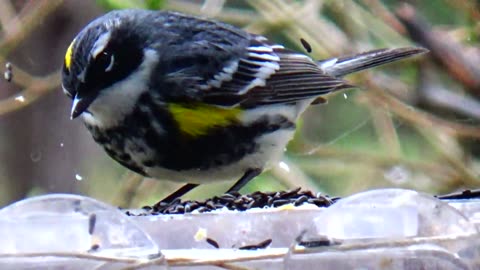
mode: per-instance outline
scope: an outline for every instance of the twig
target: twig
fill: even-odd
[[[42,19],[59,6],[63,2],[60,0],[45,0],[41,1],[27,2],[23,9],[17,17],[11,17],[14,15],[9,13],[8,2],[2,3],[1,8],[5,9],[1,12],[12,20],[7,21],[4,19],[1,20],[2,26],[6,32],[4,37],[0,42],[0,63],[5,62],[5,56],[22,41],[43,21]],[[59,86],[60,78],[60,72],[58,71],[42,77],[33,76],[12,64],[13,74],[13,82],[25,89],[14,96],[0,101],[0,115],[2,115],[17,110],[29,105],[45,94]]]
[[[385,149],[388,149],[389,154],[393,156],[400,156],[402,151],[401,150],[400,143],[398,137],[392,118],[389,114],[389,112],[384,110],[377,107],[369,107],[372,117],[372,121],[379,138]]]
[[[420,79],[421,78],[420,88],[418,90],[418,95],[420,100],[436,107],[446,108],[446,109],[460,113],[466,116],[480,120],[480,101],[477,100],[468,93],[446,89],[442,84],[438,83],[439,81],[438,75],[431,70],[431,65],[423,65],[420,71],[421,73]]]
[[[34,252],[30,253],[14,253],[10,254],[6,253],[0,253],[0,258],[4,259],[7,258],[11,259],[20,258],[37,258],[54,257],[61,258],[78,259],[82,259],[99,261],[117,263],[138,263],[139,259],[110,256],[100,256],[88,253],[74,252]]]
[[[479,185],[480,178],[471,168],[467,167],[467,163],[462,160],[458,155],[454,154],[458,151],[451,151],[451,147],[445,147],[445,143],[442,139],[442,134],[439,134],[433,130],[429,129],[425,129],[421,127],[417,126],[417,130],[426,137],[428,137],[430,143],[434,148],[442,157],[443,160],[447,163],[456,171],[457,171],[461,178],[460,179],[461,183],[458,184],[465,185],[474,187]]]
[[[403,35],[407,33],[406,29],[403,25],[392,12],[389,11],[381,1],[377,0],[362,0],[363,3],[368,7],[369,7],[371,11],[394,29],[399,33]]]
[[[121,180],[121,186],[117,192],[115,196],[113,201],[113,205],[117,205],[117,206],[126,208],[131,206],[132,202],[136,195],[139,187],[143,180],[143,176],[127,170]]]
[[[461,83],[475,95],[480,97],[480,69],[477,62],[475,61],[475,57],[471,57],[466,54],[463,46],[450,38],[445,34],[432,32],[429,25],[415,10],[412,6],[405,4],[400,8],[396,10],[396,14],[404,24],[412,39],[431,50],[431,55],[435,58],[437,62],[443,65],[452,77]]]
[[[369,41],[372,36],[386,44],[388,46],[406,46],[412,42],[403,36],[390,25],[385,23],[381,17],[375,16],[371,13],[371,11],[363,7],[355,1],[329,1],[330,4],[337,6],[337,10],[344,12],[344,19],[348,20],[349,24],[346,25],[350,27],[355,26],[353,34],[356,37],[360,33],[364,33],[363,40],[367,41],[367,44],[372,44]],[[362,44],[362,39],[355,38],[357,46]],[[352,47],[352,43],[350,40],[349,46]]]
[[[280,163],[272,168],[269,173],[281,182],[290,189],[290,188],[294,188],[300,186],[308,190],[316,191],[317,189],[311,182],[302,170],[298,167],[296,163],[290,162],[285,157]]]
[[[15,17],[15,11],[11,1],[0,1],[0,17],[1,29],[5,32],[4,35],[8,35],[11,31],[18,31],[14,28],[19,28],[19,24]]]
[[[300,38],[304,38],[312,45],[312,49],[314,53],[325,56],[329,56],[333,53],[337,54],[341,51],[346,51],[347,37],[332,24],[321,20],[317,14],[319,7],[313,6],[302,6],[298,3],[288,4],[282,1],[259,1],[249,0],[248,3],[264,16],[267,21],[272,25],[280,25],[284,26],[284,30],[285,36],[293,42],[300,45]],[[251,25],[247,30],[253,30]],[[324,39],[326,35],[330,39]]]
[[[473,1],[467,0],[449,0],[448,2],[452,5],[466,13],[470,15],[474,21],[480,21],[480,12],[478,8]]]
[[[431,135],[429,141],[434,147],[444,158],[462,177],[462,184],[476,185],[480,180],[471,169],[467,168],[464,163],[455,156],[454,157],[452,152],[445,149],[442,143],[437,136],[432,136],[437,133],[439,129],[446,133],[453,132],[451,135],[456,136],[460,135],[460,130],[465,131],[467,128],[470,132],[471,129],[477,130],[468,135],[477,136],[474,138],[480,138],[480,127],[473,128],[439,119],[435,117],[410,108],[398,100],[390,96],[384,91],[378,88],[373,81],[369,81],[369,85],[373,93],[371,94],[367,93],[369,96],[368,100],[382,100],[376,104],[380,105],[385,104],[383,106],[388,105],[388,108],[404,119],[411,122],[418,130],[420,132],[425,135]],[[457,128],[452,128],[454,126]]]
[[[62,2],[62,0],[44,0],[42,1],[38,0],[38,1],[27,2],[26,6],[19,16],[19,24],[21,27],[15,28],[4,37],[0,42],[0,62],[4,61],[1,56],[5,56],[30,34],[43,20],[42,19],[44,18],[58,7]]]
[[[385,93],[387,92],[380,90],[374,81],[367,81],[368,87],[374,89],[376,94],[370,94],[367,101],[373,102],[377,106],[384,106],[396,114],[403,119],[417,126],[419,126],[425,129],[440,129],[447,134],[458,137],[476,138],[480,140],[480,126],[471,126],[444,120],[415,108]]]
[[[398,157],[373,153],[366,151],[342,150],[334,147],[324,146],[322,147],[315,147],[311,150],[305,150],[306,154],[298,154],[304,156],[314,156],[325,161],[330,159],[331,160],[339,161],[342,163],[347,163],[350,168],[352,168],[357,164],[365,165],[364,166],[385,172],[385,169],[400,165],[405,167],[410,170],[424,173],[434,179],[437,186],[442,188],[454,186],[454,182],[458,187],[458,181],[454,181],[452,180],[460,178],[459,174],[450,167],[437,161],[427,161],[411,160],[398,155]],[[299,162],[300,166],[303,171],[309,171],[309,164],[304,162]],[[329,171],[328,173],[332,173],[334,170],[331,165],[328,165]],[[315,169],[319,168],[318,163],[315,163]],[[357,161],[356,163],[351,161]]]
[[[389,155],[374,154],[369,152],[361,151],[348,150],[344,150],[338,149],[334,147],[322,146],[324,147],[315,147],[314,149],[306,151],[306,154],[298,154],[301,155],[314,155],[323,158],[329,158],[352,159],[360,160],[366,163],[373,163],[380,167],[385,167],[397,164],[403,164],[413,169],[421,171],[434,171],[439,172],[443,174],[450,174],[448,168],[435,162],[429,162],[423,161],[411,160],[401,157],[397,157]]]
[[[226,21],[231,23],[245,25],[250,23],[253,21],[258,21],[262,19],[254,12],[247,10],[237,9],[239,8],[234,9],[226,7],[224,7],[221,12],[217,13],[213,17],[223,21]],[[170,1],[165,1],[165,9],[175,10],[191,14],[204,15],[201,11],[200,5],[193,3],[185,1]]]
[[[60,84],[60,72],[55,72],[49,75],[42,77],[35,77],[20,75],[15,72],[14,81],[19,81],[23,77],[32,79],[28,83],[28,87],[14,96],[6,99],[0,100],[0,116],[5,114],[25,107],[31,104],[39,98],[50,91],[58,88]]]

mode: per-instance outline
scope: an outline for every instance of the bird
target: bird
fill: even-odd
[[[67,48],[62,69],[62,90],[72,100],[70,119],[80,118],[96,142],[101,145],[109,156],[128,169],[146,177],[185,183],[181,188],[166,197],[163,201],[170,201],[183,195],[201,184],[219,181],[236,181],[227,192],[239,191],[249,181],[278,163],[288,142],[292,139],[298,119],[310,105],[325,102],[323,95],[355,86],[342,79],[345,75],[427,52],[425,48],[411,47],[379,49],[357,54],[316,61],[305,54],[287,48],[260,35],[247,32],[235,26],[215,20],[169,11],[154,11],[138,9],[114,10],[93,20],[80,31]]]

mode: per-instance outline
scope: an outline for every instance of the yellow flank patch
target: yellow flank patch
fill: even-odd
[[[215,106],[204,104],[188,104],[171,103],[168,107],[169,111],[175,120],[179,128],[182,132],[191,136],[199,136],[207,134],[210,129],[217,127],[223,127],[237,121],[238,117],[241,112],[240,108],[222,108]]]
[[[65,56],[65,65],[68,70],[70,69],[72,61],[73,54],[73,50],[75,39],[71,42],[71,43],[67,49]]]

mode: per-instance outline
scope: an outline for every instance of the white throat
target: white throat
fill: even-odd
[[[86,112],[82,113],[82,117],[85,122],[90,125],[105,129],[116,125],[125,118],[126,115],[132,112],[138,99],[142,93],[148,91],[148,82],[155,66],[158,62],[158,54],[153,50],[149,49],[144,51],[144,58],[142,63],[134,72],[124,79],[103,90],[95,100],[89,107],[88,110],[90,113]]]

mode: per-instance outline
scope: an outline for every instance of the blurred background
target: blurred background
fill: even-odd
[[[298,126],[297,134],[286,151],[284,160],[275,168],[252,181],[242,192],[284,190],[299,186],[334,196],[343,196],[369,189],[389,187],[409,188],[435,194],[440,194],[479,186],[480,124],[480,51],[479,47],[480,25],[480,1],[468,0],[399,1],[395,0],[208,0],[204,1],[152,0],[36,0],[0,0],[0,120],[0,207],[28,196],[57,192],[83,194],[123,207],[137,207],[156,202],[177,188],[179,184],[142,178],[126,170],[108,157],[93,141],[80,120],[69,120],[70,102],[60,89],[60,71],[66,49],[78,31],[92,19],[110,10],[130,7],[172,10],[214,18],[239,26],[296,50],[308,53],[300,41],[304,39],[311,47],[310,57],[320,59],[385,47],[420,46],[428,48],[430,53],[419,57],[350,76],[346,79],[360,87],[329,96],[328,104],[313,106],[307,111]],[[190,193],[186,198],[201,199],[222,193],[233,183],[217,183],[203,186]]]

